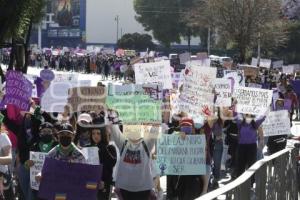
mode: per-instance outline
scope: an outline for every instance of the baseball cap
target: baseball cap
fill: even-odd
[[[84,114],[80,114],[78,118],[77,123],[83,122],[83,121],[88,123],[92,123],[92,119],[91,115],[87,113],[82,113]]]
[[[67,132],[73,134],[74,134],[74,130],[71,124],[67,123],[62,123],[64,124],[60,124],[58,129],[58,131],[59,129],[58,134],[63,132]]]

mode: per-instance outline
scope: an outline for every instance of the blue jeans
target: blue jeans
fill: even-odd
[[[18,166],[18,170],[17,170],[19,182],[21,189],[24,195],[25,200],[32,200],[32,192],[30,184],[30,171],[25,168],[23,164],[21,164]]]
[[[222,158],[223,152],[223,141],[221,138],[220,140],[216,140],[214,145],[213,156],[213,163],[214,161],[213,168],[213,172],[214,180],[217,181],[220,179],[221,167]]]

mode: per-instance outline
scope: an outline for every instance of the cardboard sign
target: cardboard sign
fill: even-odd
[[[161,175],[206,175],[206,153],[205,148],[206,144],[205,135],[187,135],[184,141],[179,135],[175,133],[171,135],[164,134],[157,140],[157,155],[156,166]]]
[[[21,72],[13,71],[8,71],[6,74],[6,91],[5,96],[1,104],[4,105],[10,104],[14,105],[19,108],[19,109],[24,111],[28,111],[30,107],[30,103],[29,100],[32,94],[32,91],[33,87],[32,83],[28,80],[26,78]]]
[[[215,82],[215,93],[216,95],[215,106],[220,107],[230,107],[231,105],[231,98],[232,94],[231,81],[227,79],[216,79]]]
[[[266,118],[262,125],[263,130],[264,134],[265,137],[279,135],[287,135],[291,134],[290,120],[288,111],[286,110],[280,110],[282,111],[278,111],[270,112],[269,114]]]
[[[68,104],[71,106],[73,111],[75,112],[86,111],[100,111],[104,109],[105,105],[106,96],[106,92],[105,87],[97,86],[99,87],[82,87],[70,88],[68,91],[69,96],[68,100]]]
[[[234,90],[234,97],[236,98],[237,102],[237,112],[240,113],[247,114],[260,115],[264,115],[267,111],[272,101],[272,99],[273,91],[271,90],[260,89],[254,88],[240,87]]]
[[[255,67],[243,67],[244,75],[246,77],[254,77],[254,78],[258,76],[259,72],[259,68]]]
[[[31,188],[35,190],[39,190],[39,187],[40,183],[36,181],[35,177],[40,173],[41,173],[43,166],[47,153],[37,152],[32,152],[31,150],[30,155],[30,161],[31,159],[34,163],[34,164],[30,169],[30,180]]]
[[[192,65],[191,67],[187,67],[184,72],[184,81],[182,90],[179,96],[180,100],[178,103],[182,105],[189,105],[180,111],[186,112],[192,116],[201,114],[202,115],[210,115],[211,109],[210,107],[213,105],[214,99],[213,88],[214,90],[214,82],[216,78],[216,68],[206,67],[200,67]],[[191,110],[195,110],[193,113],[189,113]]]
[[[189,61],[191,60],[191,54],[187,52],[188,53],[184,53],[179,55],[180,63],[180,64],[184,64]]]
[[[85,86],[90,86],[92,81],[88,80],[84,80],[80,81],[73,81],[65,82],[67,81],[61,82],[52,82],[50,86],[43,95],[41,101],[41,108],[47,112],[62,112],[64,111],[64,107],[67,105],[68,101],[68,90],[71,88]]]
[[[119,117],[125,125],[126,124],[132,124],[155,123],[161,123],[161,101],[156,101],[152,99],[148,98],[150,97],[146,95],[133,95],[135,96],[130,96],[130,98],[126,98],[126,96],[123,98],[116,98],[113,96],[108,96],[107,99],[107,103],[108,107],[118,111],[119,115]]]
[[[46,199],[64,199],[81,200],[86,199],[93,200],[97,200],[98,186],[101,180],[102,170],[102,165],[91,165],[65,162],[50,158],[46,158],[44,164],[42,171],[42,178],[39,190],[39,198]]]
[[[163,89],[172,89],[172,81],[171,74],[170,61],[168,60],[169,61],[164,61],[153,63],[139,63],[134,65],[135,71],[135,78],[136,84],[158,83],[160,83],[163,85]]]

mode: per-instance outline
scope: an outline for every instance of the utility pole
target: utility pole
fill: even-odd
[[[116,23],[117,27],[117,30],[116,35],[117,39],[116,42],[118,42],[119,36],[119,16],[118,14],[115,18]]]
[[[208,57],[209,55],[210,57],[210,49],[211,43],[210,45],[211,41],[211,29],[209,25],[208,30],[207,44]]]
[[[260,66],[261,52],[261,35],[259,31],[258,36],[258,48],[257,53],[258,55],[257,60],[257,65]]]

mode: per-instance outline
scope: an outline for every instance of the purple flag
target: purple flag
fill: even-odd
[[[48,200],[59,199],[59,198],[69,200],[97,200],[98,187],[101,180],[102,172],[102,165],[91,165],[75,163],[70,163],[57,160],[49,158],[46,158],[42,171],[42,179],[39,190],[39,198]]]
[[[33,89],[32,83],[28,80],[26,78],[21,72],[13,71],[8,71],[6,74],[6,92],[2,104],[6,105],[8,104],[12,104],[19,108],[21,110],[28,111],[30,108],[30,102],[29,100],[32,94],[32,87]]]

